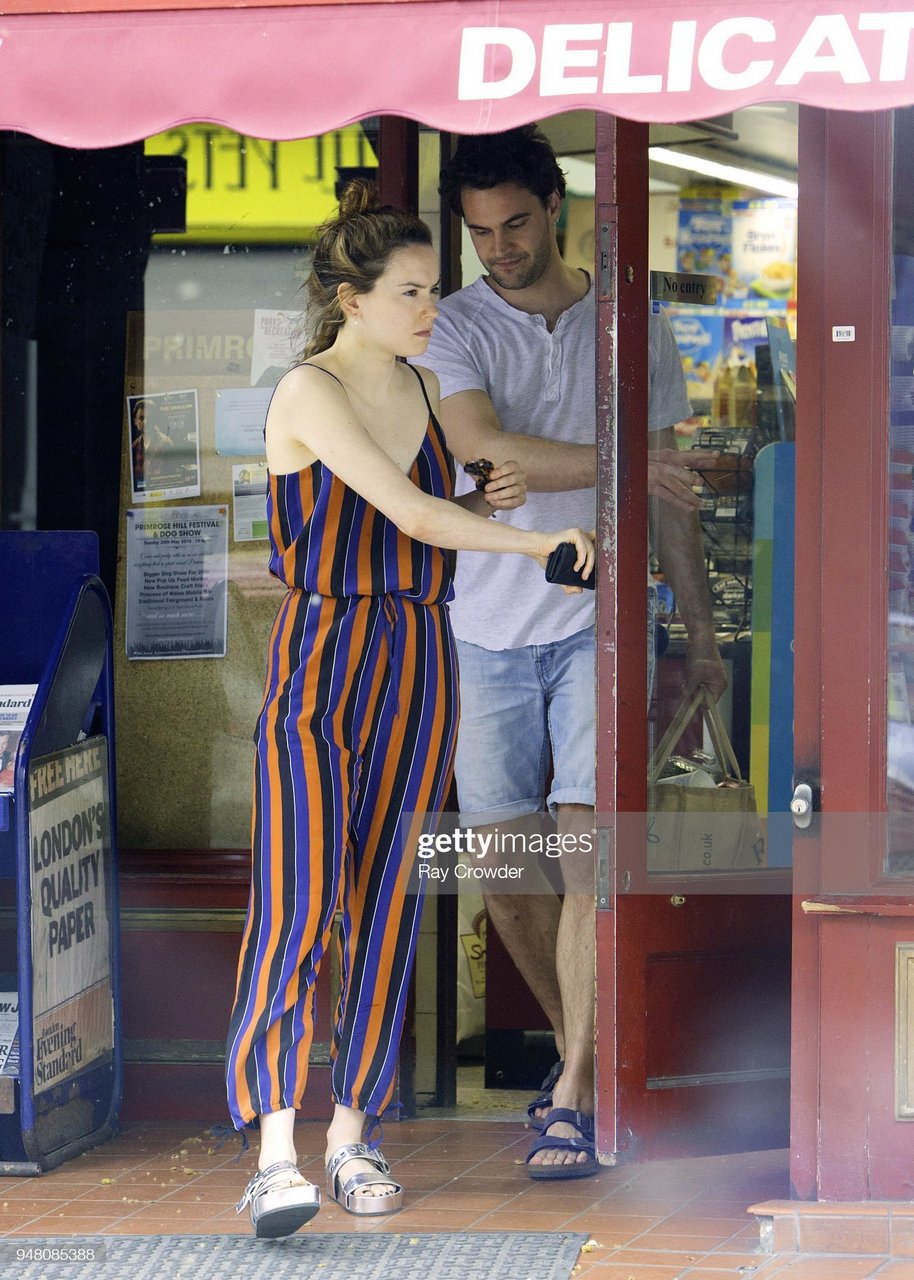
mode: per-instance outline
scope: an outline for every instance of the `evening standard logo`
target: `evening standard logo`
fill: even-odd
[[[892,13],[860,12],[854,28],[844,14],[815,15],[796,41],[780,36],[774,21],[759,17],[730,17],[715,23],[699,37],[697,20],[675,20],[669,26],[667,40],[658,39],[658,22],[571,23],[546,25],[536,36],[516,27],[467,27],[462,34],[458,80],[458,100],[506,99],[522,93],[537,79],[541,97],[683,93],[701,85],[714,90],[739,91],[763,85],[798,86],[808,77],[833,73],[846,84],[903,82],[907,77],[910,38],[914,25],[914,11]]]

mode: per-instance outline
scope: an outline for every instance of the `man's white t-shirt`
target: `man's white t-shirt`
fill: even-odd
[[[440,379],[442,400],[464,390],[482,390],[490,397],[505,431],[578,444],[594,444],[596,432],[595,393],[596,326],[594,289],[561,314],[551,333],[544,318],[515,309],[481,278],[442,301],[427,352],[415,362],[431,368]],[[448,606],[456,638],[494,651],[561,640],[593,624],[595,595],[589,591],[573,596],[546,582],[541,568],[531,557],[478,552],[458,553],[454,601]],[[667,428],[691,414],[675,340],[666,315],[651,316],[649,430]],[[523,507],[498,513],[497,520],[523,528],[550,531],[576,527],[588,530],[595,526],[596,508],[594,487],[569,491],[529,493]],[[457,494],[472,491],[475,482],[458,467]],[[507,438],[504,455],[489,459],[498,465],[513,455]]]

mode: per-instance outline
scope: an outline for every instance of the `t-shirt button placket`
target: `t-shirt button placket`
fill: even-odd
[[[560,398],[561,382],[561,345],[555,339],[555,335],[549,335],[544,393],[544,398],[549,401],[556,401]]]

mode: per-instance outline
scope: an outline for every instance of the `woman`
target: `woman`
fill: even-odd
[[[256,731],[252,888],[226,1056],[229,1102],[236,1128],[260,1118],[260,1165],[238,1207],[249,1205],[257,1236],[280,1236],[295,1230],[317,1212],[321,1195],[297,1170],[292,1124],[304,1090],[313,1026],[313,988],[338,904],[342,910],[340,999],[332,1044],[334,1113],[327,1136],[327,1193],[353,1214],[388,1213],[400,1207],[403,1193],[380,1153],[363,1142],[366,1119],[380,1116],[391,1102],[406,994],[418,927],[419,899],[408,891],[415,849],[405,849],[400,827],[404,815],[441,812],[450,783],[457,718],[456,666],[446,604],[453,594],[445,549],[514,551],[544,561],[559,542],[572,542],[586,574],[593,568],[593,545],[579,529],[545,534],[511,528],[480,516],[524,502],[524,481],[513,462],[495,468],[484,491],[452,503],[450,461],[435,411],[437,388],[434,376],[397,358],[422,355],[436,315],[438,263],[427,226],[409,214],[376,208],[368,185],[354,182],[342,195],[339,218],[325,228],[313,254],[308,310],[313,334],[301,362],[277,384],[266,424],[272,571],[289,587],[271,634],[265,700]]]

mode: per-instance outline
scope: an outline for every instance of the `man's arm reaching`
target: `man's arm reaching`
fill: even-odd
[[[505,432],[492,401],[484,391],[473,389],[450,395],[441,401],[441,420],[450,451],[461,464],[485,456],[499,464],[509,455],[526,474],[527,488],[532,491],[562,491],[593,487],[596,483],[597,458],[595,445],[573,444],[515,432]],[[687,456],[677,449],[671,432],[652,433],[653,448],[649,451],[647,486],[649,495],[685,512],[696,512],[700,501],[691,488],[696,478],[687,465]],[[668,443],[662,448],[653,439],[659,435]],[[711,463],[714,454],[702,459]]]
[[[467,390],[448,396],[441,401],[441,421],[449,448],[461,464],[482,457],[491,458],[497,465],[510,456],[526,474],[528,489],[540,491],[561,491],[587,488],[596,483],[596,447],[557,441],[514,432],[505,432],[492,402],[483,390]]]
[[[697,511],[668,501],[661,507],[656,498],[651,498],[649,514],[652,544],[661,569],[673,589],[688,637],[686,660],[686,692],[693,691],[704,684],[717,700],[724,691],[728,683],[716,641],[701,530]],[[673,428],[651,434],[652,447],[664,455],[674,442]]]

